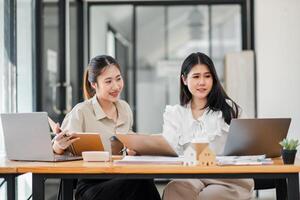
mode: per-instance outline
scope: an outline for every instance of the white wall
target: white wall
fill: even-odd
[[[4,71],[4,54],[4,45],[1,45],[0,48],[0,112],[3,112],[2,109],[4,106],[4,93],[3,95],[4,87],[3,81]],[[4,5],[3,1],[0,1],[0,44],[4,44]],[[1,122],[0,123],[0,156],[2,156],[5,154],[3,136]],[[2,192],[0,189],[0,193],[2,194]],[[0,197],[2,197],[1,194]]]
[[[291,117],[292,121],[288,136],[300,139],[300,64],[300,11],[300,0],[255,0],[255,41],[257,57],[257,73],[258,117]]]

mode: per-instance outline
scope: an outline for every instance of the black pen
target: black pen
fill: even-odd
[[[124,147],[119,151],[120,154],[121,152],[123,156],[124,155],[124,151],[126,156],[127,154],[127,149],[128,148]]]

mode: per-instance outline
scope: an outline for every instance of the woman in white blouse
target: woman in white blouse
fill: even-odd
[[[167,106],[164,115],[163,135],[176,150],[179,155],[182,155],[185,149],[193,139],[208,140],[211,148],[217,155],[222,154],[227,136],[230,122],[232,118],[236,118],[241,117],[241,110],[238,105],[227,96],[218,78],[213,62],[207,55],[197,52],[189,55],[184,61],[181,68],[180,81],[180,105],[171,106]],[[252,179],[184,179],[180,180],[173,180],[165,187],[163,198],[165,200],[187,200],[191,199],[204,200],[246,200],[251,199],[254,184]]]

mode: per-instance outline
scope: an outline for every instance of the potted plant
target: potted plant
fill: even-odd
[[[284,164],[294,164],[295,157],[297,152],[297,147],[299,146],[299,142],[298,140],[290,139],[284,139],[279,143],[283,148],[281,153]]]

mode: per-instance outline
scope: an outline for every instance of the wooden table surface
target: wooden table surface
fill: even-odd
[[[196,174],[200,173],[207,174],[217,174],[221,173],[225,174],[250,173],[293,173],[300,172],[300,160],[297,158],[295,165],[283,165],[282,160],[279,158],[274,159],[274,164],[270,165],[242,166],[222,166],[204,167],[192,166],[170,165],[124,165],[116,164],[112,162],[85,162],[81,160],[79,161],[57,162],[32,162],[16,161],[0,160],[0,170],[9,173],[8,171],[12,169],[16,168],[18,173],[26,173],[30,172],[34,173],[59,174],[66,174],[70,173],[75,174],[80,174],[84,173],[89,174],[97,173],[118,174],[118,173],[123,174],[125,173],[130,174],[178,174],[176,173],[185,174]]]
[[[33,199],[43,199],[44,197],[45,178],[62,178],[63,181],[71,181],[67,178],[89,177],[90,176],[97,178],[104,176],[141,176],[150,178],[157,177],[167,177],[178,178],[179,175],[181,178],[194,177],[206,177],[211,176],[215,178],[224,177],[238,178],[261,177],[272,179],[273,178],[287,179],[288,187],[288,198],[292,200],[295,199],[299,199],[299,183],[298,174],[300,171],[300,160],[297,158],[295,165],[283,165],[281,158],[273,159],[275,164],[269,165],[243,166],[219,166],[207,167],[193,166],[171,165],[122,165],[111,162],[85,162],[81,160],[79,161],[57,162],[36,162],[10,161],[4,158],[0,158],[0,173],[4,176],[10,176],[14,174],[20,174],[29,172],[33,173]],[[14,198],[15,194],[15,188],[13,187],[15,178],[13,177],[10,182],[9,192],[8,193],[10,198]],[[69,195],[73,195],[71,191]],[[67,191],[65,194],[69,194]]]
[[[17,172],[17,168],[15,164],[14,163],[14,162],[8,160],[4,157],[0,157],[0,174],[6,174],[15,173]]]

